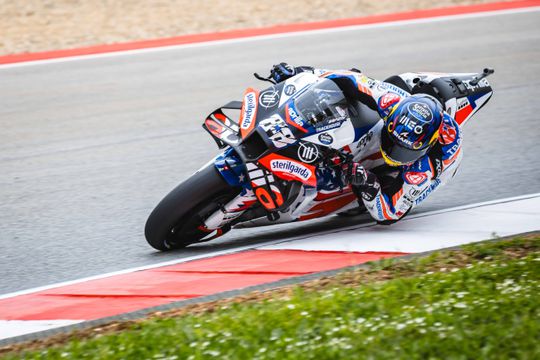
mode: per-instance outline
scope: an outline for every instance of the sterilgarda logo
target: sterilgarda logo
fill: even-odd
[[[312,171],[306,167],[298,163],[293,162],[289,160],[274,159],[270,163],[271,170],[276,172],[287,173],[293,176],[301,179],[307,181],[312,175]]]
[[[251,125],[254,120],[257,106],[256,97],[256,93],[252,91],[245,94],[244,98],[243,107],[244,105],[243,117],[241,121],[241,128],[245,130],[249,129]]]

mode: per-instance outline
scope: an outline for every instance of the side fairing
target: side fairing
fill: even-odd
[[[329,147],[335,149],[340,149],[354,141],[356,133],[354,128],[350,120],[347,120],[342,123],[337,128],[325,131],[316,132],[315,134],[305,137],[304,140],[320,145]]]

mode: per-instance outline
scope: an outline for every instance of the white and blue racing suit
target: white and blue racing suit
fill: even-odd
[[[458,123],[444,111],[443,121],[439,129],[438,140],[428,153],[410,165],[395,167],[391,167],[385,164],[380,151],[380,134],[387,118],[394,107],[405,97],[410,96],[409,92],[390,83],[370,78],[357,71],[333,71],[316,69],[309,67],[296,68],[296,73],[309,71],[320,77],[324,77],[339,82],[347,82],[353,85],[359,102],[367,106],[372,110],[377,112],[381,119],[369,132],[360,139],[343,148],[354,156],[354,161],[360,163],[368,172],[368,178],[366,184],[354,190],[374,219],[383,224],[387,224],[397,221],[407,214],[410,210],[421,203],[435,190],[447,182],[455,175],[462,158],[461,141],[461,133]]]

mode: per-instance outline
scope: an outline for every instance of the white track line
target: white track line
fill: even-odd
[[[540,193],[534,193],[530,194],[506,198],[471,204],[465,205],[444,209],[410,215],[404,218],[401,222],[409,221],[415,219],[444,213],[453,212],[498,204],[523,200],[540,197]],[[296,237],[289,239],[276,240],[277,244],[315,236],[328,235],[341,232],[345,232],[351,230],[374,226],[378,225],[374,222],[369,224],[354,225],[337,229],[319,232],[316,234],[312,234],[308,236]],[[268,245],[260,245],[256,247],[264,247]]]
[[[361,30],[410,25],[467,19],[534,12],[540,11],[540,6],[538,7],[532,7],[481,12],[468,14],[439,16],[418,19],[394,21],[371,24],[356,25],[322,29],[264,35],[257,35],[250,37],[211,41],[196,43],[165,46],[113,52],[51,59],[31,61],[9,64],[0,64],[0,70],[29,66],[51,64],[83,60],[87,60],[141,54],[193,48],[257,41],[262,40],[268,40],[301,36],[308,36],[328,33],[332,33]]]
[[[507,236],[540,230],[540,197],[533,197],[524,199],[458,210],[413,217],[409,217],[391,226],[376,226],[333,231],[333,233],[321,235],[317,234],[305,239],[288,241],[258,248],[257,250],[290,250],[356,252],[380,252],[389,251],[407,253],[418,253],[437,250],[481,241],[491,238],[502,236]]]
[[[193,256],[175,260],[137,267],[127,269],[83,278],[69,281],[42,286],[0,295],[0,299],[4,299],[17,296],[55,288],[109,277],[119,275],[171,265],[197,260],[219,256],[262,247],[311,237],[316,235],[312,235],[298,236],[250,245]],[[519,196],[484,202],[455,207],[446,209],[417,214],[406,217],[401,221],[406,221],[422,217],[444,213],[486,206],[496,204],[540,197],[540,193],[535,193],[526,195]],[[369,224],[356,225],[317,233],[317,236],[377,225],[374,223],[367,223]]]
[[[66,326],[71,325],[85,321],[86,320],[0,320],[0,340],[7,339],[12,337],[19,336]]]

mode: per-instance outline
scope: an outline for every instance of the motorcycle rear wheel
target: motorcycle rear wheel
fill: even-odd
[[[197,242],[209,234],[199,228],[206,218],[239,193],[240,189],[230,187],[215,168],[213,164],[209,165],[180,184],[167,195],[161,201],[150,214],[145,226],[145,236],[148,243],[154,248],[161,251],[167,251],[182,248]]]

